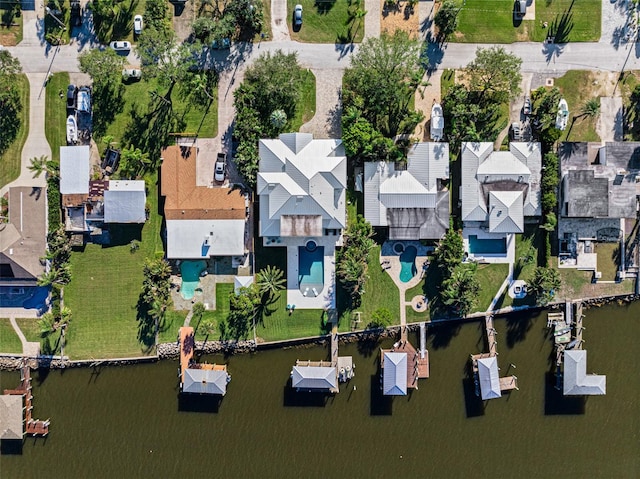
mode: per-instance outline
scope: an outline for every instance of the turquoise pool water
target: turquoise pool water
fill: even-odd
[[[298,272],[298,276],[300,291],[304,293],[308,289],[311,295],[314,287],[318,293],[322,289],[324,282],[324,269],[323,265],[324,255],[324,247],[317,246],[311,252],[305,245],[299,248],[298,260],[299,258]]]
[[[195,294],[195,290],[198,286],[200,278],[200,274],[206,269],[206,262],[202,260],[192,261],[194,260],[184,260],[181,265],[182,284],[181,285],[181,294],[184,299],[188,300],[193,298]]]
[[[400,256],[401,269],[399,277],[401,281],[405,283],[411,280],[415,276],[417,269],[415,265],[415,261],[417,254],[417,247],[411,246],[407,246]]]
[[[469,235],[469,252],[476,255],[489,254],[506,254],[507,250],[506,242],[506,238],[496,239],[478,239],[476,235]]]

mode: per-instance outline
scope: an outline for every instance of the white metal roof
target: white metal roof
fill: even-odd
[[[90,166],[90,150],[88,145],[81,146],[66,146],[60,147],[60,190],[61,194],[89,194]]]
[[[383,354],[383,395],[407,395],[407,353],[389,352],[385,351]]]
[[[321,215],[323,228],[339,229],[346,226],[346,159],[341,140],[334,139],[324,140],[314,140],[311,134],[299,133],[281,134],[278,139],[262,139],[259,144],[260,163],[257,181],[257,191],[260,196],[260,236],[277,236],[286,235],[280,230],[281,216]]]
[[[199,259],[217,256],[243,256],[245,251],[245,221],[240,219],[236,220],[216,220],[209,219],[205,220],[166,220],[167,242],[167,258],[172,259]]]
[[[501,397],[501,393],[497,359],[494,355],[493,357],[478,359],[477,361],[481,395],[482,400],[492,399]]]
[[[217,395],[225,395],[227,385],[230,377],[226,370],[196,369],[188,368],[184,370],[184,378],[182,390],[186,393],[208,394]]]
[[[522,233],[524,229],[523,200],[523,191],[493,191],[489,193],[489,231],[493,233]]]
[[[606,395],[606,375],[586,374],[587,350],[565,350],[564,357],[563,391],[564,395]]]
[[[292,372],[292,388],[329,390],[337,387],[337,373],[335,367],[315,366],[294,366]]]
[[[234,279],[234,294],[238,295],[241,288],[245,287],[249,287],[250,285],[254,283],[254,277],[252,276],[235,276]]]

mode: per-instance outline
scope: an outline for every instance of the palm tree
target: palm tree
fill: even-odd
[[[217,326],[216,322],[211,319],[205,319],[197,326],[200,332],[205,335],[205,339],[203,345],[203,350],[209,336],[215,333]]]
[[[193,305],[192,310],[192,320],[195,319],[198,323],[198,327],[200,324],[200,322],[205,311],[205,307],[203,303],[202,302],[198,302]]]
[[[276,294],[285,286],[286,282],[283,271],[276,266],[268,265],[267,267],[261,270],[258,274],[257,282],[261,293],[267,293],[271,296]]]
[[[287,115],[282,109],[278,109],[273,111],[270,115],[269,120],[271,124],[277,131],[281,131],[287,123]]]
[[[40,286],[49,286],[53,284],[56,280],[57,278],[57,273],[54,269],[50,269],[50,270],[43,273],[37,280],[37,285]]]
[[[44,313],[37,323],[42,337],[45,337],[55,331],[56,327],[55,325],[56,321],[54,314],[52,312]]]
[[[589,118],[593,118],[597,117],[600,111],[600,98],[591,98],[585,102],[585,103],[582,107],[580,116],[584,116]]]
[[[62,328],[64,331],[72,319],[72,313],[69,307],[64,306],[60,311],[59,316],[56,323],[55,328],[56,329]]]
[[[43,172],[47,176],[55,178],[59,176],[59,166],[54,162],[50,160],[45,154],[39,157],[35,157],[30,159],[30,164],[28,168],[33,174],[33,178],[38,178]]]

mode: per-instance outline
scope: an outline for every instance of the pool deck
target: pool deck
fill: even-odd
[[[483,229],[470,227],[465,227],[463,231],[463,247],[465,252],[469,254],[469,258],[474,258],[477,262],[486,263],[509,263],[513,264],[515,261],[515,252],[516,234],[507,234],[507,250],[506,254],[474,254],[470,253],[469,236],[477,236],[478,239],[483,240],[497,239],[505,237],[501,234],[492,234]]]
[[[342,237],[338,236],[308,237],[281,237],[279,242],[272,245],[287,248],[287,304],[294,305],[296,309],[322,309],[326,310],[335,308],[335,247],[341,244]],[[300,289],[298,278],[298,247],[304,246],[309,239],[313,239],[319,246],[324,248],[324,258],[323,262],[324,274],[324,286],[317,296],[310,295],[304,296]],[[266,247],[272,246],[264,242]],[[265,237],[260,239],[264,241]]]

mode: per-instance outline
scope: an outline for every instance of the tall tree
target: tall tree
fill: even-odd
[[[451,272],[451,276],[443,281],[442,286],[441,296],[443,303],[453,308],[461,317],[465,317],[470,313],[477,302],[477,297],[480,290],[480,285],[475,275],[477,266],[475,262],[469,265],[460,264]]]
[[[548,267],[537,267],[534,271],[533,276],[528,283],[528,289],[534,296],[537,304],[543,306],[549,303],[554,297],[561,286],[561,282],[559,273],[556,269]]]
[[[481,97],[490,96],[499,102],[504,102],[514,98],[521,92],[520,85],[522,78],[520,71],[522,59],[508,52],[502,47],[492,47],[490,48],[477,48],[475,59],[464,69],[464,76],[469,85],[469,89],[480,93]]]
[[[21,125],[20,118],[20,113],[23,107],[17,84],[17,76],[22,72],[20,62],[15,58],[6,50],[0,50],[0,155],[6,151],[16,138]]]
[[[461,263],[463,258],[464,250],[462,237],[458,231],[454,229],[451,223],[450,227],[445,235],[440,241],[435,251],[435,259],[439,267],[443,268],[447,275],[452,273]]]
[[[237,339],[246,338],[253,321],[255,320],[256,314],[260,301],[260,294],[257,286],[254,284],[250,286],[241,288],[237,295],[231,291],[230,298],[230,310],[227,317],[227,323],[229,327],[229,332],[233,338]]]
[[[205,339],[203,345],[203,350],[210,335],[215,334],[217,328],[217,324],[215,320],[211,319],[206,319],[199,323],[198,328],[201,334],[205,334]]]
[[[35,157],[30,159],[30,164],[28,168],[33,174],[33,178],[37,178],[43,173],[45,173],[46,177],[53,178],[59,178],[59,165],[55,162],[49,159],[49,157],[45,155],[41,155],[40,157]]]
[[[422,84],[424,65],[421,56],[421,46],[419,42],[410,38],[406,32],[399,30],[392,35],[384,33],[379,37],[369,38],[363,42],[358,51],[352,58],[350,67],[346,69],[343,80],[344,88],[343,93],[345,106],[353,105],[361,111],[363,116],[384,136],[391,138],[399,134],[411,132],[422,118],[422,114],[410,108],[413,97],[418,86]]]
[[[452,0],[445,0],[440,7],[434,18],[434,22],[438,29],[438,36],[443,40],[455,32],[458,26],[458,14],[460,11],[460,7]]]
[[[282,270],[275,266],[268,265],[257,274],[257,282],[261,293],[271,296],[276,295],[286,284],[286,279]]]

